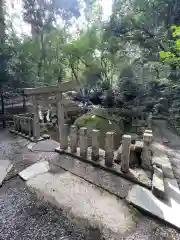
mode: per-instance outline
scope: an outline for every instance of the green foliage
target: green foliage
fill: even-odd
[[[171,27],[172,31],[172,35],[174,39],[171,43],[169,49],[169,51],[161,51],[160,54],[160,60],[165,63],[172,64],[177,67],[180,67],[180,26],[173,26]]]

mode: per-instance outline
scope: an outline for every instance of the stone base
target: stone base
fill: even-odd
[[[165,188],[166,200],[161,200],[155,197],[152,192],[142,187],[137,185],[133,186],[128,195],[127,200],[127,201],[141,211],[146,213],[165,222],[178,229],[180,229],[179,212],[180,214],[180,192],[175,180],[170,179],[168,178],[164,180],[165,186]]]
[[[20,136],[26,138],[26,139],[31,141],[32,142],[38,142],[44,140],[44,138],[42,137],[38,138],[40,139],[36,139],[33,137],[28,136],[30,135],[26,135],[22,133],[12,129],[10,129],[9,132]]]
[[[119,236],[123,238],[135,229],[138,218],[135,211],[127,206],[127,204],[122,200],[103,190],[98,188],[74,175],[61,169],[62,171],[59,173],[54,174],[49,172],[35,176],[37,177],[32,178],[26,182],[28,187],[37,193],[38,197],[47,201],[61,209],[62,212],[67,216],[69,220],[74,222],[74,224],[78,223],[82,227],[97,229],[101,232],[101,239],[119,239]],[[97,239],[95,235],[92,239]]]
[[[94,161],[91,159],[91,155],[92,151],[91,147],[88,147],[87,156],[86,158],[81,157],[80,154],[80,148],[77,148],[77,152],[72,154],[69,146],[67,150],[63,150],[60,148],[56,148],[56,152],[60,153],[61,154],[66,154],[76,158],[80,160],[88,163],[92,165],[93,166],[103,169],[123,178],[128,180],[136,184],[138,184],[146,188],[151,189],[152,185],[152,176],[151,172],[147,171],[145,171],[142,169],[138,168],[132,169],[130,168],[128,173],[123,173],[121,170],[121,166],[115,163],[114,163],[112,167],[109,167],[105,165],[105,151],[101,149],[99,151],[99,161]]]

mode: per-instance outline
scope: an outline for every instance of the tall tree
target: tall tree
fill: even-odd
[[[2,115],[4,115],[4,106],[3,89],[3,84],[5,80],[6,76],[6,71],[5,69],[6,61],[4,53],[4,48],[5,32],[5,28],[4,11],[4,0],[0,0],[0,91],[1,107]],[[5,121],[3,116],[3,127],[5,127]]]

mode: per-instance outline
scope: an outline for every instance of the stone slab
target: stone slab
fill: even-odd
[[[133,182],[131,183],[139,184],[150,189],[151,189],[152,185],[151,184],[151,179],[152,181],[151,174],[147,171],[142,170],[144,169],[139,168],[129,169],[129,172],[127,173],[123,173],[119,164],[114,163],[112,167],[109,167],[105,165],[105,161],[104,159],[105,155],[105,151],[101,149],[100,148],[99,155],[99,161],[93,161],[91,158],[91,154],[92,150],[91,147],[88,147],[87,154],[87,158],[84,158],[80,156],[80,150],[81,149],[77,148],[77,152],[72,154],[69,147],[67,150],[63,150],[59,148],[56,148],[56,152],[59,152],[60,154],[69,155],[80,160],[84,162],[86,162],[96,167],[100,168],[118,176],[125,178],[127,180]]]
[[[0,160],[0,186],[1,186],[6,177],[9,171],[10,173],[10,169],[11,170],[13,166],[9,160]]]
[[[47,152],[51,152],[55,151],[56,148],[59,147],[59,143],[53,140],[49,139],[43,141],[41,141],[37,143],[32,147],[32,151],[38,151]]]
[[[50,162],[57,168],[60,167],[72,173],[77,175],[86,180],[116,195],[121,198],[125,198],[133,184],[130,182],[122,178],[104,170],[93,166],[87,163],[81,161],[70,156],[62,155],[60,155],[59,159],[55,159],[55,160]]]
[[[136,212],[132,209],[128,207],[124,201],[109,193],[100,189],[85,181],[75,176],[68,172],[65,171],[58,174],[46,173],[35,177],[27,181],[27,185],[31,188],[36,192],[38,197],[50,202],[50,203],[55,205],[59,208],[63,210],[64,214],[66,214],[71,221],[77,222],[83,226],[96,228],[100,230],[102,234],[102,239],[104,235],[105,236],[110,239],[119,239],[119,236],[125,236],[135,228],[136,228]]]
[[[25,180],[26,181],[40,174],[42,174],[49,171],[50,167],[48,162],[46,161],[40,161],[42,162],[38,162],[34,164],[33,164],[25,169],[19,173],[19,176]]]
[[[152,191],[155,196],[163,199],[165,198],[165,190],[164,186],[163,173],[162,169],[160,169],[156,167],[154,167],[154,171],[152,183]]]
[[[162,220],[167,223],[179,229],[180,229],[180,223],[179,219],[180,209],[179,199],[180,195],[179,189],[176,189],[176,194],[175,196],[171,195],[171,199],[165,200],[164,201],[159,199],[155,197],[151,191],[140,186],[136,185],[134,185],[130,191],[127,198],[127,201],[140,210],[149,214],[157,218]],[[171,190],[173,189],[172,187]]]
[[[168,202],[170,206],[172,206],[174,209],[179,207],[180,205],[180,191],[178,186],[177,181],[178,180],[174,179],[165,178],[164,181],[166,196]]]

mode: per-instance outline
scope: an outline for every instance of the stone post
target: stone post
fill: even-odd
[[[30,118],[31,131],[31,136],[33,136],[33,118]]]
[[[153,136],[152,133],[149,133],[145,132],[143,136],[143,142],[142,157],[142,166],[144,169],[148,169],[151,170],[152,168],[152,160],[151,145]]]
[[[58,124],[59,138],[60,144],[61,142],[61,138],[63,134],[61,134],[63,131],[65,121],[65,117],[64,108],[62,101],[62,93],[58,93],[57,95],[56,93],[56,100],[57,108]]]
[[[20,132],[23,133],[23,120],[22,116],[18,117],[20,118]]]
[[[27,135],[28,133],[28,128],[27,121],[27,117],[24,117],[24,134]]]
[[[15,130],[19,132],[20,130],[20,120],[19,116],[16,116],[17,122],[17,130]]]
[[[147,124],[148,128],[150,128],[151,130],[152,126],[152,113],[149,113],[149,115],[147,119]]]
[[[81,127],[79,132],[80,138],[80,156],[82,156],[84,158],[88,157],[87,156],[87,150],[88,146],[87,139],[87,129],[86,127],[82,127],[82,129]]]
[[[31,131],[32,133],[31,124],[31,119],[32,118],[28,117],[28,134],[30,138],[31,136]]]
[[[70,128],[70,143],[71,153],[75,153],[77,150],[77,139],[78,141],[77,132],[77,127],[74,125],[73,124]]]
[[[112,167],[113,166],[114,150],[114,132],[108,132],[106,133],[105,142],[105,165],[109,167]]]
[[[68,147],[68,137],[69,125],[68,124],[64,124],[64,125],[61,130],[61,137],[60,148],[64,150],[66,150]]]
[[[100,130],[95,129],[93,130],[92,131],[92,160],[96,160],[95,161],[99,160],[99,155],[100,139]]]
[[[13,116],[14,129],[16,132],[17,130],[17,120],[16,116]]]
[[[131,140],[131,136],[129,135],[123,135],[122,140],[122,148],[121,163],[121,171],[125,173],[128,173],[129,172],[129,168],[130,154]]]
[[[36,96],[32,96],[33,106],[33,112],[34,116],[33,119],[33,136],[35,139],[39,139],[40,137],[40,131],[39,116],[38,105],[37,101]]]

